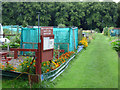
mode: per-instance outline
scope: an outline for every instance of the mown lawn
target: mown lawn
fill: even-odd
[[[112,49],[112,48],[109,42],[109,38],[106,37],[101,34],[97,34],[94,41],[93,39],[92,41],[89,45],[86,50],[82,51],[70,64],[69,66],[61,76],[57,77],[55,81],[53,81],[57,84],[55,84],[55,88],[117,88],[118,86],[118,56],[116,51]]]

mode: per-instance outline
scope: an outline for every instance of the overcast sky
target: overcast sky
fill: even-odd
[[[112,0],[117,3],[120,1],[120,0]],[[102,1],[104,0],[100,0],[98,1]]]

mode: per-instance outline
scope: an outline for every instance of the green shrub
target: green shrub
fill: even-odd
[[[97,28],[94,30],[99,33],[100,33],[100,30]]]
[[[116,41],[111,43],[113,47],[117,52],[120,51],[120,41]]]
[[[65,28],[65,24],[59,24],[58,27],[61,28]]]

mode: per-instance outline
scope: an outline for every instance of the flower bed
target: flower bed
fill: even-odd
[[[9,62],[4,64],[4,65],[0,63],[0,68],[5,71],[9,71],[20,72],[26,72],[31,74],[35,74],[35,70],[36,68],[35,63],[35,59],[31,57],[23,57],[23,59],[22,60],[18,60],[19,64],[18,62],[17,66],[14,66],[11,64]],[[50,71],[50,73],[54,73],[54,71],[58,70],[63,64],[64,66],[64,64],[75,52],[70,51],[72,52],[68,52],[66,53],[61,55],[59,59],[53,60],[50,62],[51,61],[42,62],[42,73],[47,75]]]

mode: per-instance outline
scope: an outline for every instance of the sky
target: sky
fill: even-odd
[[[120,0],[112,0],[117,3],[120,1]]]
[[[120,0],[112,0],[117,3],[120,1]],[[102,1],[104,0],[100,0],[98,1]]]

